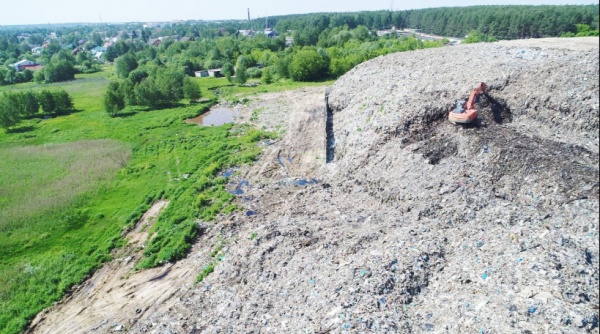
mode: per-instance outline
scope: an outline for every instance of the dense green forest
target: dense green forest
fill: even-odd
[[[314,41],[323,30],[346,26],[353,28],[362,25],[371,29],[400,28],[420,29],[425,33],[451,37],[463,37],[473,30],[501,39],[510,39],[533,38],[558,36],[567,32],[577,33],[576,24],[586,24],[597,30],[599,5],[575,6],[512,6],[484,6],[437,8],[401,11],[387,11],[348,13],[328,13],[301,15],[280,16],[269,18],[269,22],[279,31],[293,30],[302,38]],[[252,22],[255,29],[264,24],[264,20],[256,20]]]

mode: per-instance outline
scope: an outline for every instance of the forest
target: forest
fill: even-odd
[[[269,19],[277,31],[293,30],[299,36],[306,37],[313,41],[325,29],[347,26],[351,29],[361,25],[374,29],[383,29],[392,27],[418,29],[425,33],[449,37],[464,37],[472,30],[501,39],[514,39],[552,37],[557,37],[569,32],[573,33],[577,32],[576,24],[587,24],[594,30],[598,30],[598,5],[574,6],[521,6],[512,5],[508,6],[481,6],[436,8],[400,11],[385,11],[350,13],[329,13],[273,17]],[[255,27],[260,27],[261,21],[253,21]]]

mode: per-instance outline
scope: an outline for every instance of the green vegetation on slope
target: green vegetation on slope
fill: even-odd
[[[111,117],[103,110],[102,98],[113,72],[109,66],[101,73],[78,75],[75,81],[49,85],[21,84],[2,87],[0,91],[17,91],[59,88],[68,92],[73,98],[75,112],[44,120],[41,115],[23,120],[15,130],[8,133],[0,132],[0,221],[0,316],[0,333],[16,333],[24,329],[35,314],[59,299],[72,287],[109,259],[111,250],[122,243],[122,236],[156,200],[163,198],[171,202],[152,229],[157,235],[149,243],[138,269],[180,259],[189,249],[196,235],[196,220],[213,220],[219,212],[228,212],[235,209],[231,202],[232,196],[225,189],[226,180],[217,176],[222,168],[254,161],[260,152],[257,142],[271,135],[243,126],[200,127],[183,121],[207,110],[215,97],[215,92],[206,89],[231,85],[224,79],[200,79],[203,96],[210,98],[209,102],[151,111],[128,109],[119,117]]]

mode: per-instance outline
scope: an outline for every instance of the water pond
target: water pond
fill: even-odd
[[[186,123],[190,123],[197,124],[201,126],[218,126],[234,122],[234,118],[238,116],[238,112],[224,107],[219,107],[212,109],[197,117],[186,120]]]

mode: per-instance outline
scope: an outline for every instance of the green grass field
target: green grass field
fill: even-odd
[[[109,259],[111,250],[122,244],[122,233],[139,219],[156,200],[163,198],[172,201],[153,227],[156,237],[150,241],[145,250],[145,259],[137,265],[139,269],[154,266],[184,257],[196,236],[197,220],[211,221],[220,213],[237,209],[231,202],[233,196],[226,191],[224,178],[218,177],[219,171],[230,166],[251,163],[261,154],[257,142],[272,135],[244,126],[201,127],[184,123],[185,119],[198,115],[209,108],[217,99],[216,92],[225,100],[234,100],[257,93],[295,88],[307,85],[290,82],[268,86],[234,87],[224,79],[198,79],[203,95],[209,102],[190,105],[184,103],[176,108],[147,111],[128,108],[124,116],[111,118],[100,106],[107,83],[114,77],[112,67],[107,67],[103,72],[78,76],[71,82],[47,85],[31,83],[0,87],[0,92],[18,90],[65,89],[73,98],[76,112],[54,118],[35,118],[24,120],[10,134],[0,130],[0,278],[0,333],[17,333],[23,330],[35,314],[59,299],[72,287]]]

